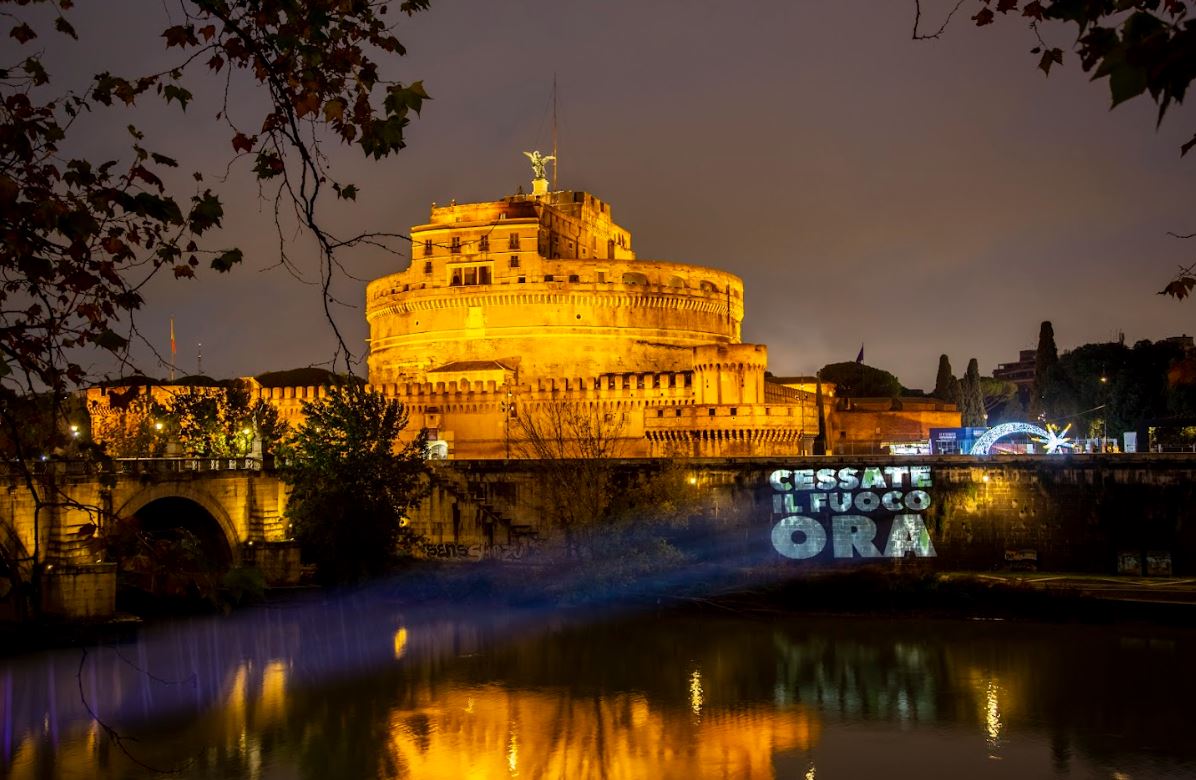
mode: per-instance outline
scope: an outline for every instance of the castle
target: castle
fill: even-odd
[[[428,222],[411,228],[412,260],[407,269],[373,280],[366,288],[366,316],[369,326],[368,382],[372,388],[404,403],[410,416],[409,432],[427,431],[436,458],[489,459],[545,456],[523,446],[539,420],[559,421],[561,410],[584,417],[587,434],[618,440],[608,453],[620,457],[733,457],[814,455],[821,428],[828,452],[881,451],[885,444],[928,440],[930,427],[958,427],[960,417],[954,406],[930,399],[836,399],[833,385],[823,385],[819,407],[816,378],[777,379],[767,374],[767,347],[740,341],[745,302],[742,279],[728,272],[691,264],[637,258],[629,231],[613,221],[610,204],[585,191],[551,191],[535,158],[532,192],[481,203],[433,205]],[[321,396],[319,387],[260,387],[255,390],[293,424],[302,418],[301,402]],[[584,456],[585,450],[564,448],[563,456]]]

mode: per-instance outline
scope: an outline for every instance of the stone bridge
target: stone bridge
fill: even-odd
[[[120,459],[104,465],[78,462],[38,463],[32,474],[10,466],[0,474],[0,562],[28,573],[35,561],[44,565],[43,605],[49,613],[76,616],[101,616],[110,612],[115,583],[114,565],[104,563],[98,538],[117,523],[132,522],[150,532],[182,527],[197,536],[208,559],[225,568],[251,562],[262,568],[269,582],[285,583],[298,577],[298,555],[282,517],[288,489],[276,475],[263,470],[260,461],[246,458],[174,458],[166,459]],[[40,496],[41,509],[37,511],[33,491]]]

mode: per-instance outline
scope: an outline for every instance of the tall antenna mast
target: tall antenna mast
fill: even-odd
[[[552,188],[554,192],[558,190],[558,155],[557,132],[557,83],[556,74],[554,71],[553,90],[553,112],[552,135],[553,177]]]

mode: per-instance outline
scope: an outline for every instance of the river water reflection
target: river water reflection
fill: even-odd
[[[1195,675],[1189,672],[1196,634],[1151,628],[1050,626],[986,622],[859,619],[627,616],[582,621],[539,614],[420,616],[374,600],[359,599],[164,625],[145,631],[138,642],[0,661],[0,777],[143,778],[175,769],[181,777],[312,778],[815,778],[1196,777]],[[123,752],[95,718],[125,737]]]

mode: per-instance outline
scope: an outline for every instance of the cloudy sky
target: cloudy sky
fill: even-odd
[[[1125,336],[1128,342],[1196,332],[1196,304],[1156,296],[1178,264],[1196,261],[1196,242],[1171,239],[1166,232],[1196,233],[1196,154],[1181,162],[1177,149],[1196,129],[1196,111],[1177,111],[1155,132],[1154,105],[1140,98],[1110,113],[1105,83],[1089,84],[1071,54],[1048,80],[1035,68],[1032,34],[1015,19],[978,31],[963,17],[939,41],[911,41],[912,2],[640,0],[472,1],[436,0],[431,11],[400,23],[398,31],[410,54],[386,66],[387,76],[423,81],[434,99],[410,128],[408,149],[390,160],[365,164],[353,150],[332,155],[336,170],[362,190],[357,207],[327,213],[337,228],[404,230],[425,220],[430,202],[489,200],[511,193],[531,177],[521,150],[550,148],[551,81],[559,80],[560,186],[587,190],[610,202],[617,221],[632,231],[639,256],[721,267],[744,278],[747,310],[743,340],[768,344],[774,374],[810,373],[827,362],[854,359],[862,342],[868,363],[895,372],[908,387],[932,387],[939,353],[948,353],[959,374],[974,355],[985,373],[1035,344],[1040,320],[1052,319],[1060,348]],[[228,277],[156,281],[138,324],[166,351],[169,317],[175,317],[181,367],[192,372],[201,341],[205,374],[231,376],[322,363],[332,355],[333,337],[320,312],[320,292],[276,267],[279,240],[246,171],[233,170],[225,184],[226,242],[246,249],[247,263]],[[139,0],[82,2],[74,22],[85,40],[55,66],[61,83],[105,67],[125,72],[159,62],[169,4]],[[136,119],[158,137],[155,147],[207,172],[210,183],[225,171],[228,132],[215,122],[218,84],[211,86],[183,114],[146,111]],[[364,350],[363,282],[345,278],[338,286],[340,325],[353,346]],[[364,280],[406,267],[407,258],[363,249],[343,258],[352,275]],[[118,113],[90,118],[85,141],[96,153],[121,139],[128,118]],[[301,266],[315,268],[311,248],[300,238],[290,248]],[[233,101],[249,115],[252,93],[234,88]],[[1057,28],[1047,36],[1068,49],[1069,31]],[[931,18],[950,4],[924,2]]]

